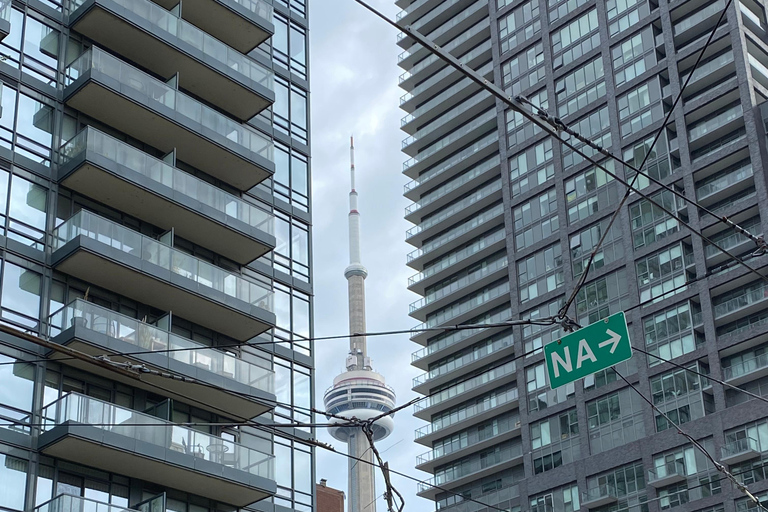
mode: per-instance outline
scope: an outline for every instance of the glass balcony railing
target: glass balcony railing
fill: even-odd
[[[459,262],[491,245],[505,239],[506,235],[503,228],[485,237],[444,259],[441,259],[438,263],[426,268],[421,272],[409,278],[408,285],[410,286],[436,274],[441,271],[452,267]]]
[[[471,219],[450,230],[437,239],[424,244],[424,246],[408,254],[408,263],[429,253],[474,229],[503,214],[504,207],[501,203],[492,208],[483,212]]]
[[[427,218],[421,223],[407,230],[406,235],[407,240],[429,229],[438,225],[470,207],[472,205],[488,197],[501,190],[502,186],[501,179],[499,178],[468,196],[452,204],[443,210]]]
[[[4,2],[0,2],[0,20],[6,21],[6,22],[10,23],[12,8],[12,2],[9,0]]]
[[[661,466],[657,466],[653,469],[648,469],[648,481],[653,482],[674,477],[686,477],[686,472],[685,465],[682,460],[673,460],[675,461],[664,462]]]
[[[515,445],[509,446],[495,457],[482,457],[472,460],[468,463],[464,463],[453,471],[448,471],[444,473],[439,473],[433,477],[423,482],[419,482],[417,492],[419,493],[431,490],[435,485],[440,486],[471,475],[479,471],[499,465],[522,456],[522,444],[519,443]]]
[[[754,372],[754,371],[768,367],[768,353],[764,353],[741,361],[728,367],[724,367],[723,370],[724,380],[730,380]]]
[[[441,105],[459,92],[471,86],[473,82],[467,79],[462,79],[447,89],[420,106],[411,113],[401,118],[401,127],[409,123],[422,116],[427,112]],[[403,143],[402,147],[404,147],[408,144]]]
[[[737,143],[742,140],[746,139],[746,131],[744,127],[740,127],[732,132],[709,143],[692,152],[691,153],[692,162],[696,162],[708,156],[714,152],[728,145]]]
[[[721,317],[750,305],[762,302],[768,299],[768,285],[763,285],[745,291],[740,295],[720,303],[714,305],[714,314],[715,318]]]
[[[450,399],[461,395],[465,393],[508,375],[515,373],[516,369],[515,361],[509,361],[509,362],[496,368],[475,376],[460,383],[449,387],[421,401],[414,404],[414,412],[416,412],[436,406]]]
[[[697,199],[700,200],[729,187],[748,178],[753,176],[753,169],[751,163],[748,163],[736,170],[707,182],[697,187],[696,192]]]
[[[208,58],[216,61],[235,75],[240,74],[248,79],[272,90],[274,89],[274,75],[272,71],[208,34],[194,25],[178,17],[171,12],[148,0],[110,0],[121,8],[140,17],[148,25],[144,28],[155,35],[167,33],[200,51]],[[264,6],[258,4],[263,3],[250,0],[233,0],[246,7],[267,13]],[[70,6],[72,13],[88,0],[70,0]]]
[[[415,438],[417,439],[440,431],[448,427],[472,418],[490,410],[518,400],[518,392],[517,388],[511,388],[501,393],[493,395],[487,399],[469,406],[460,409],[446,418],[442,418],[429,424],[415,430]]]
[[[706,19],[719,14],[723,9],[725,5],[725,0],[716,0],[716,1],[698,10],[693,14],[674,24],[673,29],[674,35],[676,36],[692,28]]]
[[[727,236],[720,238],[711,237],[712,240],[720,247],[726,250],[729,250],[739,245],[750,241],[747,237],[739,233],[733,232]],[[705,257],[708,258],[715,256],[721,253],[720,248],[706,243],[705,248]],[[761,226],[759,221],[747,224],[741,224],[742,228],[752,233],[760,233]]]
[[[466,298],[462,302],[456,303],[442,310],[432,316],[426,321],[414,326],[413,330],[417,332],[436,327],[441,324],[453,320],[458,316],[466,313],[496,298],[501,297],[509,293],[509,282],[506,281],[498,285],[478,292]]]
[[[697,123],[689,129],[689,140],[692,142],[720,128],[726,124],[742,117],[743,113],[742,105],[739,104],[720,113],[713,117]]]
[[[441,175],[446,171],[472,156],[478,152],[494,144],[498,143],[499,139],[498,133],[494,132],[477,142],[461,151],[453,156],[448,160],[441,163],[439,167],[434,167],[417,178],[408,183],[404,187],[405,193],[420,186]]]
[[[156,104],[172,109],[177,116],[177,121],[189,120],[250,151],[273,161],[274,145],[270,139],[247,127],[234,121],[211,108],[188,96],[96,47],[91,47],[66,68],[66,84],[70,85],[82,75],[92,70],[100,72],[112,79],[122,88],[131,89],[139,93],[151,108]]]
[[[410,304],[410,314],[434,302],[452,294],[485,277],[508,267],[508,260],[505,255],[503,258],[496,260],[453,282],[449,285],[434,292]]]
[[[401,74],[399,78],[399,83],[401,83],[422,71],[429,66],[441,60],[435,55],[431,55],[409,70]],[[463,65],[490,51],[491,47],[491,42],[489,39],[458,59]],[[464,41],[461,41],[456,44],[459,44]]]
[[[67,422],[86,424],[101,430],[179,452],[274,481],[274,456],[247,447],[222,438],[178,425],[138,411],[132,410],[76,393],[69,393],[41,410],[46,432]]]
[[[587,503],[603,500],[610,498],[617,498],[617,491],[613,486],[606,484],[602,484],[594,488],[592,488],[582,493],[582,502]]]
[[[497,155],[475,167],[456,178],[439,187],[433,191],[421,197],[419,201],[408,206],[405,210],[405,215],[407,216],[443,197],[447,194],[461,188],[479,176],[481,176],[500,164],[500,156]]]
[[[416,361],[454,345],[483,332],[484,328],[468,329],[454,332],[443,338],[417,351],[412,354],[412,362]],[[493,324],[510,319],[511,311],[510,307],[505,309],[494,314],[484,316],[479,323],[486,323]]]
[[[273,20],[273,6],[262,0],[230,0],[245,8],[245,9],[270,22]]]
[[[46,502],[34,509],[37,512],[135,512],[137,511],[124,507],[101,502],[87,498],[65,494],[61,494],[55,498]]]
[[[91,127],[87,127],[61,147],[62,163],[64,165],[87,150],[116,163],[115,169],[122,167],[127,168],[161,185],[171,188],[174,192],[190,198],[231,217],[269,234],[274,234],[274,216],[269,213],[190,174],[186,173],[127,144],[103,133]],[[130,178],[129,174],[120,174],[124,178]]]
[[[695,71],[689,85],[694,83],[698,80],[713,73],[715,71],[733,62],[734,62],[734,56],[732,50],[720,55],[711,60],[699,65]],[[687,80],[688,74],[681,77],[680,82],[682,85]]]
[[[198,369],[203,369],[222,377],[274,394],[274,372],[247,362],[232,355],[209,347],[159,328],[89,302],[77,299],[51,315],[49,321],[50,337],[55,336],[71,326],[80,326],[100,334],[105,334],[142,349],[151,350],[153,354],[164,355],[169,361],[174,360]]]
[[[745,332],[768,325],[768,316],[760,319],[740,326],[725,333],[718,335],[718,338],[722,340],[728,339],[739,335]]]
[[[413,386],[416,387],[440,376],[448,374],[458,369],[462,366],[484,359],[495,354],[504,349],[514,345],[513,336],[509,334],[493,341],[466,354],[460,358],[452,360],[439,366],[430,369],[430,371],[418,376],[413,379]]]
[[[755,439],[751,438],[742,438],[740,439],[726,443],[721,449],[722,458],[726,459],[753,452],[761,453],[759,442]]]
[[[443,85],[445,80],[455,69],[449,66],[436,73],[426,80],[415,87],[409,92],[401,96],[400,101],[400,105],[423,93],[433,87]],[[487,63],[475,72],[481,75],[485,75],[492,70],[492,63]],[[413,120],[410,114],[401,119],[401,126]],[[470,54],[467,60],[471,60],[472,55]],[[463,59],[459,59],[462,63]]]
[[[78,236],[90,238],[121,252],[141,258],[142,262],[150,263],[211,289],[271,312],[273,311],[273,292],[259,284],[222,269],[116,223],[98,216],[85,210],[81,210],[72,217],[53,230],[53,247],[54,251],[60,248],[68,242]]]
[[[459,104],[433,121],[413,135],[407,138],[402,141],[402,150],[434,132],[445,127],[446,124],[454,121],[456,117],[470,110],[490,97],[490,93],[484,91],[473,96],[469,99]]]
[[[403,163],[403,169],[405,170],[431,157],[443,149],[453,144],[458,140],[477,129],[481,126],[485,124],[496,120],[497,114],[494,108],[482,114],[460,128],[444,137],[421,152],[416,156]]]

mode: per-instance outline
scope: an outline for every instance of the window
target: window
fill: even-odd
[[[636,27],[641,20],[650,14],[650,12],[658,7],[658,3],[645,0],[607,0],[606,6],[609,24],[609,33],[611,37],[622,31],[626,30],[631,27]]]
[[[289,275],[293,275],[305,282],[309,282],[309,239],[308,226],[297,219],[289,217],[279,212],[275,212],[275,235],[277,242],[273,255],[275,268]]]
[[[539,251],[527,258],[518,262],[518,282],[521,304],[555,290],[564,284],[562,266],[562,247],[558,244]]]
[[[524,144],[529,143],[531,138],[542,132],[542,129],[528,120],[519,113],[509,109],[506,113],[506,117],[508,140],[508,145],[511,148],[519,144]],[[527,98],[535,105],[543,109],[548,109],[548,101],[546,89],[543,89],[531,95]]]
[[[529,190],[550,180],[554,177],[554,164],[552,163],[553,153],[552,138],[548,138],[541,142],[521,153],[509,159],[510,177],[511,189],[512,197],[515,197]]]
[[[539,17],[539,3],[535,0],[529,0],[513,10],[508,14],[499,19],[499,36],[501,47],[501,52],[505,53],[519,44],[530,40],[541,31],[541,23]]]
[[[307,94],[295,85],[275,76],[274,88],[275,94],[275,101],[272,107],[274,125],[275,129],[293,137],[304,144],[308,143],[307,135],[308,124]]]
[[[275,32],[271,39],[273,51],[273,56],[274,60],[295,73],[303,79],[307,79],[306,36],[306,32],[302,27],[291,21],[276,13],[273,16],[273,21],[275,28]]]
[[[0,234],[39,250],[44,250],[45,235],[48,201],[48,189],[18,175],[11,176],[8,172],[0,169]],[[32,179],[32,175],[27,175]]]
[[[619,508],[633,507],[629,510],[643,510],[634,507],[646,501],[645,476],[645,470],[642,463],[635,463],[615,469],[609,472],[587,478],[588,493],[592,498],[608,495],[612,495],[620,499]]]
[[[650,26],[639,33],[623,41],[611,49],[616,86],[629,82],[646,71],[656,65],[657,61],[655,51],[655,40],[652,26]]]
[[[577,321],[583,325],[588,325],[625,309],[629,306],[629,291],[626,281],[626,271],[622,268],[586,284],[582,287],[576,297],[576,305]]]
[[[0,380],[4,383],[0,389],[0,422],[5,423],[12,421],[29,421],[32,408],[35,373],[35,366],[5,355],[0,354]],[[1,427],[28,434],[29,429],[20,425]]]
[[[427,318],[423,325],[426,327],[433,327],[449,321],[457,316],[468,312],[482,304],[490,301],[496,298],[505,296],[509,291],[509,279],[503,279],[474,292],[470,295],[464,297],[459,301],[453,303],[427,315]]]
[[[691,303],[686,302],[671,307],[643,319],[646,345],[648,351],[652,354],[656,354],[665,359],[669,360],[694,351],[704,340],[693,331],[693,318],[694,314]],[[663,361],[652,356],[648,356],[648,366],[655,366]]]
[[[678,211],[686,206],[684,201],[668,190],[662,190],[650,196],[650,200],[643,199],[630,206],[630,214],[633,237],[633,244],[635,249],[647,246],[657,241],[662,240],[680,230],[679,221],[667,214],[659,205],[674,213],[681,215]]]
[[[294,406],[293,410],[278,404],[276,410],[276,420],[280,422],[288,422],[297,421],[311,423],[311,417],[307,411],[312,406],[310,402],[310,370],[298,364],[275,357],[274,371],[275,375],[275,392],[277,402]]]
[[[649,470],[650,477],[658,479],[673,475],[679,475],[685,479],[677,484],[659,489],[660,506],[663,510],[720,493],[720,475],[706,456],[697,448],[692,445],[688,444],[660,454],[654,455],[653,462],[653,469]],[[710,453],[714,453],[714,444],[711,437],[700,441],[702,447]]]
[[[2,291],[2,318],[26,329],[38,329],[39,324],[42,287],[42,273],[25,267],[37,266],[30,263],[23,266],[12,263],[6,260],[3,264]],[[23,264],[23,259],[18,262]]]
[[[618,97],[617,103],[619,112],[621,137],[625,138],[633,134],[637,133],[663,118],[664,114],[661,103],[661,90],[659,79],[657,78],[643,84],[623,95]]]
[[[576,121],[567,123],[571,126],[571,128],[596,144],[603,147],[611,147],[610,120],[607,106],[604,106]],[[575,153],[569,148],[563,147],[562,150],[564,171],[585,161],[579,154]],[[575,141],[571,141],[574,146],[589,157],[596,156],[596,151],[585,144]]]
[[[573,382],[554,390],[542,388],[548,388],[546,377],[546,370],[544,362],[536,365],[526,368],[526,373],[528,404],[528,411],[531,412],[543,410],[553,405],[564,402],[575,393],[575,387]],[[537,393],[540,389],[542,391]]]
[[[11,29],[9,34],[0,44],[0,51],[4,56],[5,63],[21,70],[30,76],[56,89],[57,70],[59,66],[58,59],[61,32],[14,8],[11,12]]]
[[[593,9],[556,31],[551,36],[552,49],[554,58],[553,65],[555,69],[574,61],[600,45],[600,38],[598,30],[598,18],[596,9]]]
[[[548,343],[558,338],[561,334],[561,330],[559,326],[524,325],[523,328],[523,337],[525,354],[533,355],[540,352],[541,348]],[[543,304],[536,309],[522,313],[521,318],[534,320],[537,319],[555,316],[564,303],[564,298],[561,297],[547,304]]]
[[[507,61],[502,66],[502,80],[503,86],[509,95],[516,95],[532,87],[536,87],[544,80],[545,76],[543,43],[539,42]]]
[[[667,147],[666,134],[663,134],[658,140],[645,163],[643,170],[643,174],[639,175],[635,181],[634,188],[642,189],[650,185],[652,181],[644,175],[650,176],[658,180],[662,180],[681,169],[679,160],[668,154]],[[624,160],[638,169],[650,147],[653,142],[654,136],[651,136],[629,148],[625,149],[623,155]],[[626,175],[627,183],[632,183],[636,174],[629,169]]]
[[[638,285],[640,289],[640,301],[644,302],[661,300],[684,290],[688,279],[686,267],[692,263],[692,249],[686,244],[680,242],[637,261],[636,266]]]
[[[590,216],[618,203],[618,189],[613,177],[597,166],[593,166],[565,181],[565,193],[568,210],[568,220],[569,224],[587,219]],[[614,174],[614,160],[606,160],[600,164]]]
[[[659,409],[665,413],[678,425],[702,417],[708,413],[714,412],[714,398],[710,395],[701,393],[701,389],[707,385],[708,381],[702,381],[701,377],[685,370],[673,370],[657,376],[651,379],[651,389],[653,402]],[[655,421],[658,432],[670,428],[674,428],[674,425],[670,425],[662,413],[655,412]],[[708,373],[708,368],[700,363],[695,363],[687,367],[694,369],[700,373]]]
[[[24,503],[27,486],[27,475],[29,471],[28,462],[26,458],[20,458],[21,455],[26,456],[26,452],[6,445],[0,445],[0,502],[6,507],[20,511],[25,510]]]
[[[559,116],[564,117],[574,113],[600,98],[605,97],[605,83],[602,57],[598,56],[565,76],[555,83],[555,91]]]
[[[529,506],[530,512],[550,512],[554,511],[561,512],[574,512],[580,510],[580,491],[577,485],[574,484],[549,491],[547,493],[539,495],[530,499]]]
[[[553,188],[514,208],[513,213],[514,227],[516,248],[520,250],[546,238],[559,231],[559,219],[557,215],[557,206],[556,189]]]
[[[632,442],[645,436],[644,425],[642,418],[642,399],[632,388],[624,388],[617,392],[586,403],[589,429],[589,441],[592,455]]]
[[[293,340],[292,348],[297,351],[306,355],[310,355],[309,328],[309,295],[275,282],[274,287],[274,311],[276,319],[275,337],[287,340]]]
[[[11,149],[17,154],[28,159],[35,164],[49,167],[52,148],[52,137],[55,113],[53,107],[42,102],[44,97],[39,95],[37,99],[18,92],[7,84],[2,84],[2,111],[0,111],[0,147]]]
[[[570,249],[573,274],[574,279],[579,277],[584,270],[594,248],[600,240],[611,219],[606,218],[601,221],[571,236],[569,244]],[[622,232],[620,224],[614,222],[594,258],[591,267],[593,271],[610,264],[623,259],[624,255]]]
[[[308,211],[309,201],[308,157],[288,147],[276,142],[274,155],[275,169],[273,179],[274,193],[280,198],[303,211]]]
[[[538,422],[531,424],[531,440],[533,451],[534,474],[538,474],[572,462],[580,456],[578,437],[579,431],[576,410],[574,409]]]
[[[579,7],[586,4],[589,0],[548,0],[549,12],[549,16],[550,24],[554,23],[557,20],[565,16]]]

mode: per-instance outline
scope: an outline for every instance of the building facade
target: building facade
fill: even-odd
[[[428,422],[414,434],[425,450],[415,465],[432,476],[417,492],[444,511],[655,511],[671,509],[708,512],[753,510],[750,503],[610,369],[555,391],[549,390],[541,347],[562,334],[558,327],[521,327],[415,334],[412,364],[425,372],[414,380],[414,391],[431,397],[417,404],[413,415]],[[422,327],[555,316],[576,283],[626,188],[537,128],[407,37],[399,34],[403,118],[406,196],[413,201],[404,214],[414,225],[405,237],[416,248],[406,259],[415,272],[407,286],[422,297],[409,308]],[[400,25],[413,27],[512,95],[521,94],[624,160],[639,166],[727,2],[720,0],[607,0],[398,0]],[[761,395],[768,394],[768,287],[742,267],[719,268],[730,259],[634,192],[608,234],[570,314],[583,326],[625,309],[634,346]],[[765,233],[766,176],[764,168],[768,90],[768,47],[765,43],[766,17],[763,3],[734,1],[644,167],[649,174],[757,234]],[[768,487],[768,407],[743,393],[711,384],[692,373],[638,352],[616,368],[757,493],[764,496]],[[641,175],[636,185],[731,253],[749,258],[755,244]],[[630,180],[632,173],[576,143],[605,166]],[[756,269],[767,264],[765,255],[748,260]]]
[[[312,421],[313,387],[311,232],[308,43],[306,0],[208,0],[187,2],[138,0],[25,0],[0,2],[0,79],[2,86],[0,161],[0,260],[0,321],[8,327],[0,337],[0,505],[2,511],[120,510],[194,512],[247,510],[268,512],[311,511],[315,509],[313,432],[299,425]],[[39,346],[30,335],[91,355],[142,368],[142,378]],[[295,424],[276,431],[274,424]]]
[[[327,482],[325,479],[321,479],[319,484],[316,484],[315,488],[317,500],[317,512],[344,512],[345,495],[343,491],[327,486]]]

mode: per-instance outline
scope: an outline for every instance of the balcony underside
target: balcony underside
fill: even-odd
[[[232,0],[184,0],[182,8],[182,17],[201,29],[242,53],[247,54],[274,34],[274,25],[268,20],[245,8],[237,2]],[[152,0],[169,10],[173,8],[178,4],[178,0]]]
[[[59,169],[59,184],[169,231],[172,227],[177,235],[242,264],[247,264],[273,249],[276,242],[274,236],[228,216],[187,196],[127,168],[115,168],[118,164],[96,154],[88,154]]]
[[[168,80],[178,73],[181,86],[186,90],[218,107],[222,110],[243,121],[250,119],[274,102],[274,93],[269,88],[242,75],[212,57],[207,56],[178,37],[168,32],[158,33],[146,20],[108,0],[88,0],[69,17],[71,28],[111,50]]]
[[[266,310],[202,285],[188,278],[142,259],[140,255],[132,255],[87,237],[78,236],[53,253],[52,264],[57,270],[147,304],[196,322],[213,330],[241,341],[245,341],[275,326],[275,315]]]
[[[582,504],[585,508],[590,509],[594,509],[619,501],[615,496],[605,494],[607,495],[602,496],[583,500]]]
[[[679,473],[671,473],[664,476],[648,481],[648,485],[658,489],[674,484],[682,482],[686,480],[686,475]]]
[[[63,364],[156,393],[158,389],[154,384],[161,386],[165,395],[169,397],[215,413],[226,414],[232,417],[250,419],[265,413],[274,408],[275,396],[259,389],[221,376],[202,368],[167,357],[164,352],[141,354],[136,354],[129,357],[121,357],[116,354],[140,352],[144,350],[160,350],[150,343],[145,349],[105,333],[100,333],[82,326],[74,325],[65,330],[55,337],[52,341],[94,356],[108,355],[112,361],[148,365],[152,367],[201,381],[201,384],[181,381],[148,374],[143,375],[141,381],[122,376],[102,367],[82,360],[70,358],[58,352],[52,351],[48,357],[53,360],[60,360]]]
[[[454,406],[481,395],[490,390],[504,385],[516,380],[516,373],[513,369],[509,374],[499,376],[488,381],[477,385],[472,388],[458,394],[454,396],[420,410],[414,411],[413,416],[424,420],[428,420],[433,416]]]
[[[170,107],[163,112],[152,109],[131,89],[123,87],[121,92],[104,84],[113,84],[112,80],[96,71],[91,71],[66,89],[64,96],[68,105],[162,151],[169,153],[175,149],[179,159],[241,190],[248,190],[273,174],[274,165],[265,158],[240,147],[236,148],[234,142],[228,146],[224,137],[211,134],[207,136],[210,131],[198,123],[194,126],[185,119],[176,120],[177,116]],[[238,152],[249,153],[243,155]],[[137,96],[132,98],[127,95]]]
[[[39,439],[40,450],[47,455],[154,483],[158,485],[192,493],[240,507],[265,499],[275,494],[276,490],[275,482],[223,464],[219,464],[176,450],[172,447],[164,448],[148,442],[82,424],[68,422],[42,434]]]
[[[723,455],[719,461],[728,465],[732,465],[736,464],[759,457],[762,453],[752,448],[750,448],[743,451],[729,455]]]
[[[518,427],[513,429],[491,437],[483,441],[471,445],[467,447],[423,463],[416,466],[416,469],[427,472],[434,472],[435,467],[446,464],[473,453],[477,453],[480,451],[505,441],[512,439],[521,435],[521,429]]]
[[[441,489],[431,486],[424,490],[417,492],[417,495],[423,498],[434,500],[438,494],[444,492],[444,489],[454,489],[460,486],[475,480],[479,480],[493,474],[518,465],[522,464],[524,458],[522,454],[511,458],[501,463],[471,473],[467,475],[449,482],[440,484]]]

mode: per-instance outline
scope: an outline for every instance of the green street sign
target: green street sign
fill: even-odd
[[[632,350],[625,316],[624,312],[619,312],[548,344],[544,348],[550,387],[554,389],[631,358]]]

